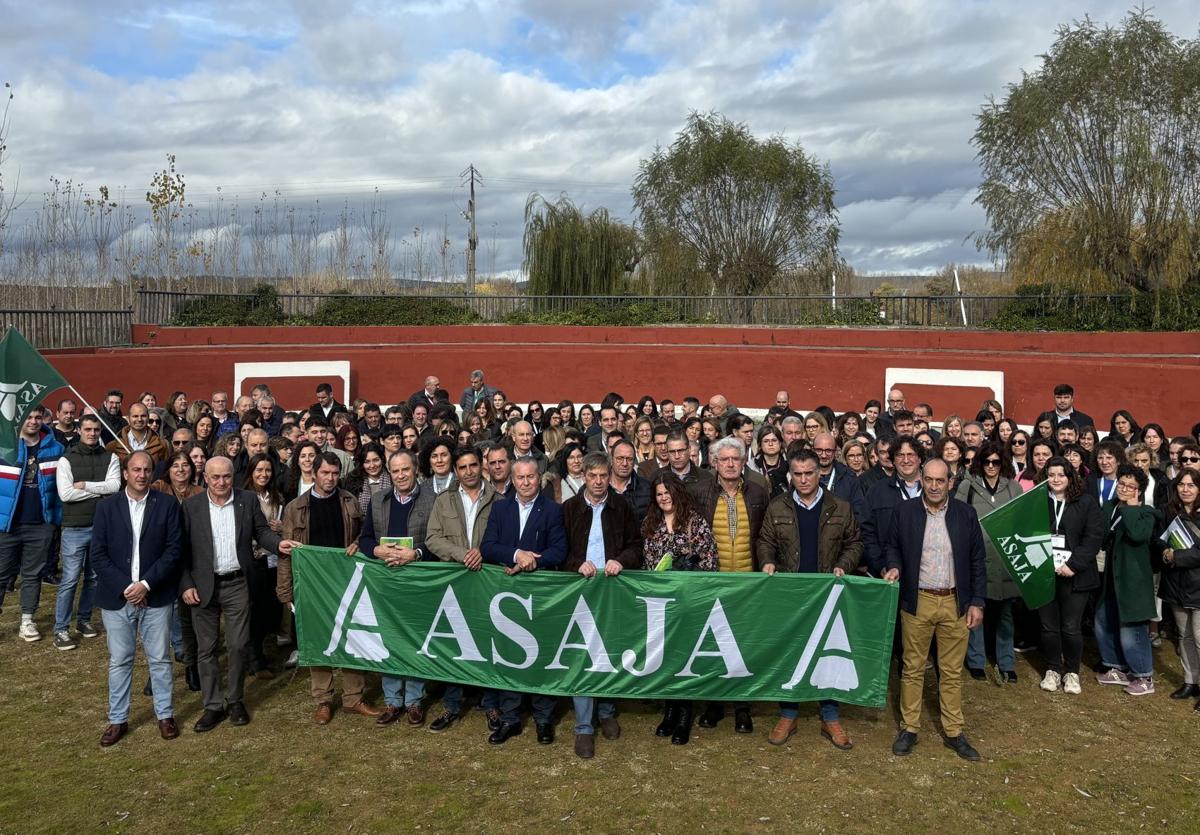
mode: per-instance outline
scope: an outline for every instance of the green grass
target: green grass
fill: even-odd
[[[1037,689],[1036,655],[1019,658],[1017,686],[964,681],[967,734],[985,757],[979,765],[960,761],[938,740],[932,673],[920,743],[906,760],[890,756],[896,725],[891,705],[885,710],[843,708],[843,720],[856,745],[852,752],[838,752],[819,737],[815,706],[803,710],[799,733],[782,749],[767,745],[774,705],[757,705],[755,734],[737,737],[728,718],[717,730],[695,730],[691,745],[677,748],[652,734],[659,715],[651,704],[635,701],[622,704],[623,737],[614,743],[598,738],[596,759],[580,762],[572,752],[572,713],[564,702],[555,746],[538,747],[531,730],[498,749],[487,745],[483,716],[477,710],[442,736],[398,723],[388,728],[338,713],[327,728],[312,724],[306,672],[246,684],[252,724],[238,729],[226,723],[204,736],[190,731],[201,706],[177,676],[175,698],[182,736],[171,743],[159,739],[150,699],[140,694],[147,670],[138,654],[130,735],[110,750],[97,746],[106,717],[106,652],[103,638],[86,642],[76,652],[56,652],[48,637],[32,645],[18,640],[15,594],[0,619],[0,675],[4,707],[0,720],[0,759],[5,765],[0,796],[0,832],[246,832],[278,827],[301,832],[483,831],[648,832],[887,832],[1022,831],[1070,832],[1191,831],[1200,811],[1200,714],[1165,695],[1181,681],[1178,661],[1169,643],[1156,652],[1158,694],[1136,700],[1085,679],[1083,696],[1047,695]],[[48,633],[54,591],[46,588],[37,622]]]

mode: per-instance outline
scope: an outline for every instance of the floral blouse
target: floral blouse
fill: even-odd
[[[709,525],[700,514],[693,513],[683,531],[677,528],[674,533],[668,532],[665,521],[661,522],[655,531],[644,539],[644,568],[652,571],[667,552],[673,555],[673,570],[717,571],[717,547]]]

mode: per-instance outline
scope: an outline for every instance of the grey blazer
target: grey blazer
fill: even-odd
[[[208,495],[206,491],[186,499],[181,506],[183,570],[180,585],[181,592],[191,588],[196,589],[203,607],[211,601],[215,586],[215,561],[210,520]],[[266,551],[277,552],[282,537],[270,529],[256,496],[246,491],[234,490],[236,553],[241,569],[246,572],[248,582],[253,586],[262,580],[260,575],[265,571],[265,564],[254,559],[255,541]]]

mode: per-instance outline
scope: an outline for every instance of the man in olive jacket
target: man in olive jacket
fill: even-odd
[[[481,545],[493,504],[500,498],[495,488],[482,477],[482,455],[476,447],[462,447],[456,452],[453,463],[457,486],[438,495],[433,502],[426,527],[425,544],[428,551],[442,561],[462,563],[468,570],[477,571],[482,567]],[[464,689],[460,684],[447,683],[443,695],[443,714],[429,725],[430,732],[440,733],[462,718]],[[500,715],[496,690],[484,690],[481,703],[490,725],[498,726]]]
[[[857,524],[849,502],[823,489],[820,483],[820,460],[811,450],[798,450],[789,457],[788,464],[792,490],[773,499],[767,507],[756,548],[757,561],[765,574],[774,575],[777,570],[796,573],[830,573],[840,577],[855,570],[862,555],[863,546]],[[835,701],[820,701],[821,734],[840,750],[849,750],[853,743],[840,724],[839,704]],[[782,745],[795,733],[799,706],[795,703],[780,703],[780,720],[767,738],[771,744]]]

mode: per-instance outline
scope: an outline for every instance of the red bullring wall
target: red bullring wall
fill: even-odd
[[[350,392],[384,403],[399,402],[421,387],[425,374],[437,374],[456,402],[472,369],[479,368],[514,401],[595,401],[611,389],[633,402],[647,392],[658,398],[723,394],[738,407],[770,407],[777,389],[786,388],[799,409],[825,404],[838,411],[861,408],[868,399],[883,399],[887,369],[935,369],[932,375],[892,374],[911,404],[930,401],[938,419],[951,412],[972,416],[991,391],[985,381],[1002,375],[1006,412],[1025,424],[1052,405],[1052,386],[1065,380],[1076,387],[1078,407],[1104,425],[1115,408],[1128,408],[1140,422],[1158,420],[1173,435],[1185,433],[1200,417],[1200,335],[1187,333],[1015,333],[871,329],[797,329],[673,326],[629,328],[474,325],[449,327],[251,328],[174,328],[134,326],[134,348],[73,349],[47,352],[48,359],[92,402],[98,404],[107,388],[121,388],[129,400],[144,388],[154,391],[162,403],[174,388],[205,399],[213,389],[232,389],[236,362],[346,360],[351,364]],[[312,402],[315,377],[266,380],[286,407],[301,408]],[[942,371],[965,371],[966,388]]]

